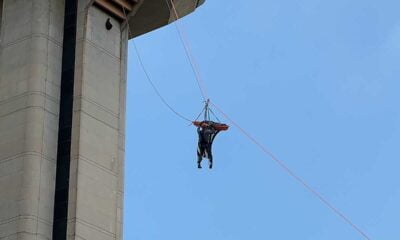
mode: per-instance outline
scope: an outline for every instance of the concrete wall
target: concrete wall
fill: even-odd
[[[78,8],[78,25],[76,57],[74,97],[74,107],[72,135],[68,225],[68,239],[108,240],[115,239],[122,239],[123,178],[124,172],[124,148],[125,114],[126,70],[128,32],[122,29],[120,23],[95,6],[91,7],[86,15],[85,9],[86,1],[80,1]],[[111,18],[113,27],[110,31],[106,30],[105,25],[107,18]]]
[[[53,212],[56,155],[57,151],[57,142],[59,99],[59,93],[63,31],[64,0],[3,0],[4,7],[2,17],[0,52],[0,197],[0,239],[51,239]]]
[[[52,229],[59,115],[64,9],[64,0],[1,0],[4,4],[0,40],[0,209],[0,239],[26,239],[47,240],[52,239]],[[114,27],[109,31],[105,28],[105,21],[109,16],[95,6],[86,9],[89,0],[79,0],[74,96],[68,219],[68,239],[104,240],[115,239],[122,239],[122,228],[125,107],[127,45],[128,34],[126,29],[122,31],[120,23],[111,18]]]
[[[130,32],[131,33],[129,37],[133,38],[143,34],[147,33],[156,29],[164,26],[176,20],[176,12],[172,9],[172,5],[167,3],[172,0],[145,0],[140,2],[140,7],[134,11],[129,18]],[[196,10],[196,8],[203,4],[205,0],[174,0],[174,5],[177,12],[178,17],[181,18],[191,13]]]
[[[0,0],[3,6],[0,29],[0,240],[23,240],[27,239],[44,240],[52,240],[53,212],[55,197],[56,166],[60,104],[65,0]],[[122,29],[122,25],[97,7],[88,7],[91,0],[78,0],[77,34],[76,39],[74,85],[71,146],[70,162],[68,203],[67,240],[122,240],[125,119],[126,80],[128,29]],[[169,23],[171,19],[171,13],[164,0],[146,0],[144,5],[130,20],[132,26],[140,30],[131,36],[138,35]],[[177,1],[178,10],[182,16],[194,10],[198,0]],[[106,30],[105,23],[109,17],[113,25],[112,30]]]
[[[1,30],[2,22],[2,18],[3,4],[3,0],[0,0],[0,36],[1,34]]]

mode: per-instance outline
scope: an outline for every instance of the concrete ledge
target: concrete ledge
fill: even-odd
[[[133,13],[129,18],[130,34],[129,39],[133,38],[151,31],[166,25],[176,20],[175,13],[167,3],[167,2],[172,0],[143,0],[140,6],[135,13]],[[179,18],[181,18],[195,11],[196,8],[201,5],[206,1],[204,0],[173,0],[176,10],[178,14]]]

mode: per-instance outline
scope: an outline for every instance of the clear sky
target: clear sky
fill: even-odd
[[[209,0],[193,14],[183,19],[182,23],[212,100],[217,103],[233,118],[345,214],[374,240],[393,240],[400,239],[400,39],[400,2],[396,0],[338,0],[334,1],[312,0],[279,0],[225,1]],[[125,239],[132,240],[336,240],[355,240],[363,238],[258,149],[234,127],[218,136],[214,145],[214,170],[196,168],[197,130],[175,116],[163,105],[146,80],[131,43],[129,48],[125,188]],[[175,27],[171,25],[137,38],[136,42],[149,74],[167,101],[184,115],[194,119],[204,105]]]

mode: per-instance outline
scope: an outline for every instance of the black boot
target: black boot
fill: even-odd
[[[198,155],[198,161],[197,162],[199,170],[200,169],[202,168],[201,165],[202,157]]]

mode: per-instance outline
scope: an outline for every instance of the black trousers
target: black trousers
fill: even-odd
[[[198,143],[197,155],[198,157],[198,164],[200,164],[204,157],[209,159],[209,163],[212,164],[213,161],[211,145],[209,144]]]

